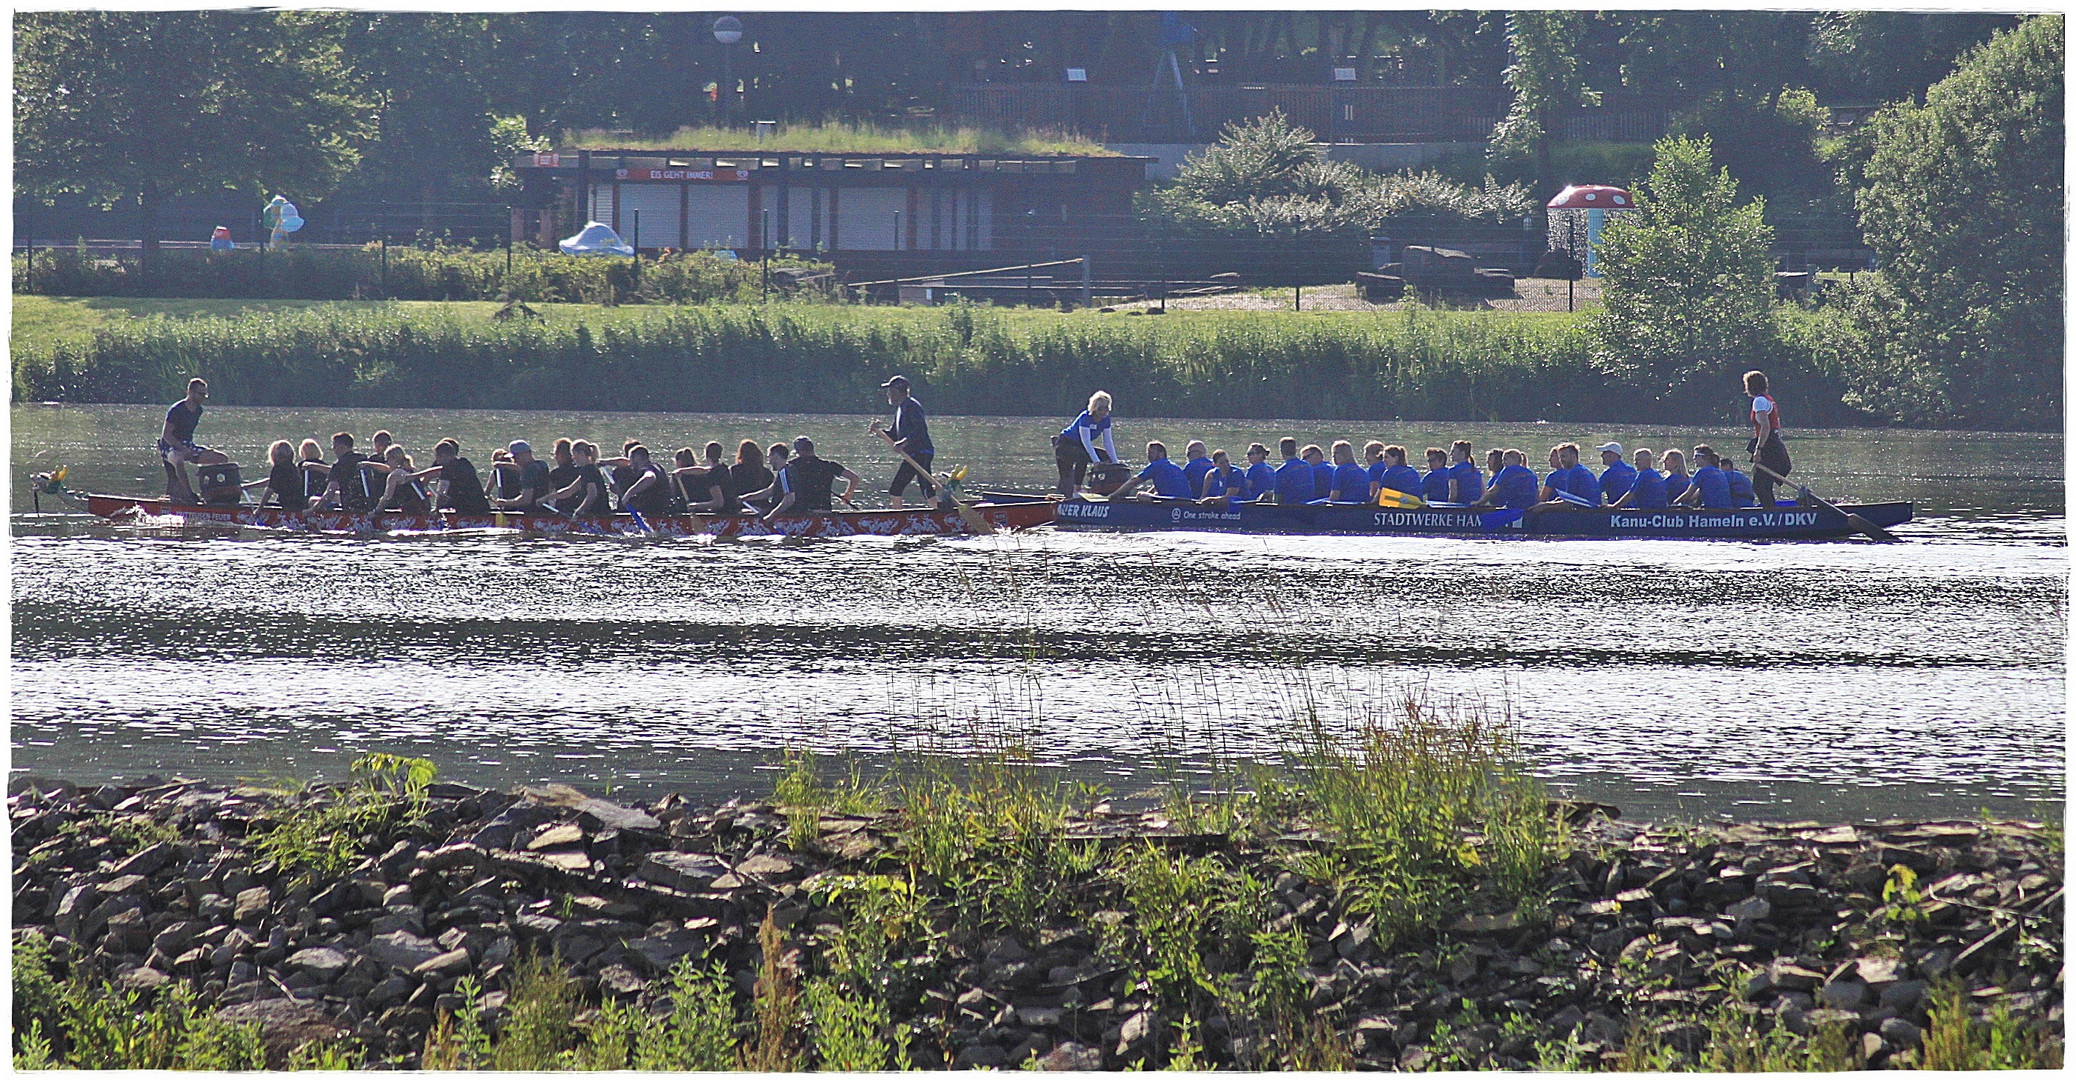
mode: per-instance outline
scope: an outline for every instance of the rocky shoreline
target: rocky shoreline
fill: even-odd
[[[792,814],[761,800],[695,807],[673,796],[627,806],[561,786],[496,792],[437,782],[424,789],[408,826],[368,834],[337,873],[293,872],[264,857],[256,840],[289,815],[338,797],[325,785],[295,794],[187,781],[99,788],[19,777],[11,786],[15,943],[41,936],[54,978],[104,979],[147,1000],[183,983],[221,1020],[256,1024],[273,1065],[312,1040],[346,1044],[366,1067],[418,1067],[435,1027],[466,1007],[488,1032],[510,1022],[509,985],[527,955],[553,955],[578,981],[577,1027],[615,1001],[652,1017],[669,1009],[670,970],[684,958],[722,961],[742,1002],[826,968],[829,943],[857,913],[829,883],[879,874],[926,894],[931,884],[899,866],[897,815]],[[1293,869],[1325,838],[1305,828],[1253,839],[1188,829],[1159,811],[1131,813],[1099,806],[1066,822],[1066,838],[1100,851],[1138,846],[1231,869],[1258,883],[1266,930],[1303,934],[1292,972],[1327,1065],[1361,1068],[1651,1068],[1701,1064],[1737,1030],[1751,1041],[1828,1038],[1861,1066],[1919,1064],[1941,992],[1985,1023],[2014,1023],[2047,1032],[2058,1061],[2062,1017],[2062,852],[2059,831],[2033,823],[1968,821],[1658,827],[1620,821],[1608,807],[1563,806],[1569,841],[1549,866],[1540,903],[1451,914],[1443,929],[1381,947],[1371,921],[1350,914],[1344,890]],[[934,936],[898,952],[911,990],[888,990],[889,1019],[913,1034],[906,1051],[915,1067],[1113,1069],[1185,1059],[1199,1068],[1247,1064],[1255,1035],[1223,1008],[1177,1006],[1111,947],[1136,916],[1096,891],[1089,919],[990,929],[942,909]],[[1215,950],[1204,959],[1212,977],[1237,966]]]

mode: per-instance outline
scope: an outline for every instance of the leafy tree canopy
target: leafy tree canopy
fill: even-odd
[[[1716,170],[1708,138],[1669,137],[1656,145],[1656,160],[1647,180],[1634,192],[1634,210],[1611,215],[1599,248],[1605,307],[1593,325],[1598,354],[1609,370],[1634,374],[1656,398],[1681,389],[1702,376],[1719,378],[1763,356],[1773,328],[1773,231],[1763,220],[1763,199],[1739,202],[1739,187],[1727,170]]]
[[[1279,109],[1259,119],[1227,127],[1219,142],[1189,159],[1170,186],[1147,195],[1145,205],[1155,218],[1184,231],[1236,234],[1296,235],[1363,234],[1394,218],[1439,217],[1463,221],[1517,218],[1534,207],[1528,191],[1518,185],[1473,187],[1457,184],[1433,173],[1374,174],[1349,162],[1329,161],[1313,132],[1292,123]]]
[[[2059,428],[2062,415],[2064,197],[2064,18],[2037,15],[1971,53],[1955,73],[1930,88],[1923,105],[1901,104],[1878,114],[1871,127],[1872,148],[1858,200],[1861,225],[1896,299],[1889,313],[1896,335],[1875,344],[1896,354],[1875,367],[1904,366],[1921,370],[1920,391],[1911,401],[1884,398],[1878,380],[1861,380],[1870,405],[1901,419],[1998,427]]]

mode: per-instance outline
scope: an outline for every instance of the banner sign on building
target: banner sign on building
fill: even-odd
[[[615,169],[615,178],[619,180],[654,181],[726,182],[747,182],[750,178],[750,171],[745,169]]]

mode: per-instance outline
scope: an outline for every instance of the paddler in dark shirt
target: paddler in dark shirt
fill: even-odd
[[[439,470],[437,507],[464,515],[477,516],[490,514],[491,510],[480,475],[470,461],[461,456],[457,440],[446,438],[436,444],[434,450],[434,467]]]
[[[374,480],[363,470],[362,464],[372,460],[354,451],[354,439],[350,433],[340,432],[332,437],[334,459],[329,467],[327,484],[318,502],[318,506],[334,506],[353,512],[364,512],[374,506],[382,493]]]
[[[242,485],[247,490],[265,488],[257,501],[264,507],[270,500],[284,509],[298,511],[307,509],[310,500],[305,494],[305,477],[295,458],[295,448],[285,440],[278,440],[269,447],[270,471],[267,478]]]
[[[552,446],[553,467],[549,471],[549,496],[543,500],[557,512],[567,514],[574,510],[579,500],[575,495],[565,499],[554,497],[553,493],[561,491],[577,478],[578,472],[574,459],[572,440],[560,437]]]
[[[606,459],[597,462],[602,470],[609,470],[607,474],[611,482],[611,491],[616,501],[624,498],[628,489],[639,477],[640,471],[631,463],[631,452],[634,447],[641,444],[635,439],[624,440],[620,458]]]
[[[550,491],[550,471],[547,464],[534,456],[530,444],[524,440],[513,440],[506,450],[512,456],[508,467],[501,464],[501,471],[513,473],[515,478],[507,483],[506,489],[517,493],[512,496],[496,500],[497,509],[522,511],[536,509]]]
[[[574,479],[567,485],[551,492],[550,497],[558,507],[568,505],[567,513],[575,517],[610,517],[612,512],[607,481],[597,463],[598,451],[596,445],[584,440],[577,440],[570,445],[575,473]]]
[[[774,478],[770,470],[764,465],[764,452],[754,440],[744,440],[739,444],[735,462],[729,467],[728,490],[732,501],[736,501],[740,510],[739,499],[746,494],[768,487]]]
[[[188,479],[186,464],[209,465],[227,463],[229,458],[220,452],[194,443],[194,433],[202,412],[202,403],[209,397],[206,380],[195,378],[189,381],[185,397],[168,408],[158,445],[167,477],[167,495],[170,500],[197,505],[201,500],[194,492]]]
[[[710,514],[732,514],[739,508],[730,490],[731,471],[722,457],[724,448],[716,441],[706,445],[706,461],[704,465],[680,466],[673,474],[684,491],[688,512]],[[691,457],[689,449],[683,453]]]
[[[784,469],[774,486],[780,489],[778,504],[763,519],[768,522],[775,517],[791,514],[827,513],[832,511],[832,488],[836,478],[843,477],[847,485],[841,499],[848,504],[860,481],[858,475],[840,464],[816,457],[812,440],[802,435],[793,441],[793,459]]]
[[[641,515],[645,519],[663,516],[668,513],[671,496],[671,486],[665,470],[653,460],[649,450],[639,443],[628,449],[629,466],[637,474],[621,497],[622,510]]]

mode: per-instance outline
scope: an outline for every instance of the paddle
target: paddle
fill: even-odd
[[[951,496],[952,505],[969,529],[977,534],[993,535],[996,529],[984,516],[967,504]],[[941,483],[935,476],[922,466],[886,432],[875,427],[873,431],[878,435],[906,462],[920,475],[929,478],[932,485],[937,486]]]
[[[1823,508],[1843,515],[1854,531],[1862,532],[1878,542],[1897,542],[1900,538],[1856,514],[1848,512],[1818,496],[1805,485],[1801,485],[1798,489]],[[1786,477],[1753,460],[1752,465],[1755,472],[1762,473],[1783,484],[1793,484]]]
[[[1420,497],[1386,487],[1379,490],[1376,505],[1386,508],[1407,509],[1418,509],[1426,506],[1425,500]]]

